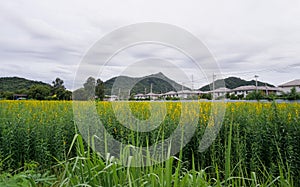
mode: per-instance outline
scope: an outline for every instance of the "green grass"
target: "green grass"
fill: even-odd
[[[199,152],[198,147],[210,115],[210,103],[197,103],[200,113],[195,134],[188,144],[178,153],[163,162],[158,162],[150,158],[150,153],[146,153],[145,164],[140,167],[127,167],[138,160],[129,160],[125,166],[123,161],[115,158],[110,155],[101,155],[91,149],[97,145],[97,139],[91,135],[89,139],[83,139],[80,133],[74,125],[72,107],[72,102],[33,102],[0,101],[0,186],[300,186],[300,122],[299,118],[300,104],[250,103],[232,103],[228,104],[222,128],[211,146],[205,152]],[[142,132],[135,132],[125,127],[116,119],[111,103],[99,102],[97,106],[97,111],[107,131],[115,138],[123,142],[135,145],[139,152],[139,147],[152,145],[156,141],[165,139],[170,136],[177,125],[182,112],[187,117],[195,115],[191,110],[180,111],[182,106],[177,103],[167,103],[167,113],[161,125],[150,133]],[[135,116],[145,120],[151,118],[150,107],[147,102],[141,102],[137,104],[132,103],[131,109]],[[123,147],[120,151],[125,158],[128,153],[128,147]],[[106,148],[110,148],[110,144],[106,142]]]

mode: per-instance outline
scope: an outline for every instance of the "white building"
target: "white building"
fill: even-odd
[[[118,100],[118,96],[114,95],[105,95],[105,96],[104,100],[107,101],[114,101]]]
[[[211,93],[214,97],[215,98],[225,97],[227,93],[231,93],[232,90],[224,87],[219,88],[214,90],[212,90],[207,93]]]
[[[140,94],[136,94],[134,97],[134,99],[145,99],[146,98],[145,94],[139,93]]]
[[[149,98],[151,100],[157,100],[160,96],[160,94],[156,94],[151,92],[151,93],[146,94],[146,98]]]
[[[189,97],[193,96],[195,93],[193,91],[189,90],[180,90],[182,91],[177,91],[178,97],[180,97],[182,99],[187,99]]]
[[[257,86],[257,87],[253,85],[248,85],[250,86],[241,86],[236,88],[232,90],[231,94],[233,94],[237,96],[240,95],[244,95],[245,98],[249,93],[257,91],[261,91],[262,92],[266,95],[273,94],[279,95],[282,92],[280,88],[275,87],[263,86]]]
[[[277,87],[280,87],[281,88],[283,92],[288,93],[290,92],[293,87],[295,87],[296,91],[299,92],[300,92],[300,79],[295,79],[297,80],[290,81],[286,83],[282,84]]]
[[[177,92],[174,91],[170,91],[161,95],[166,98],[167,97],[172,97],[173,98],[178,97],[178,96]]]

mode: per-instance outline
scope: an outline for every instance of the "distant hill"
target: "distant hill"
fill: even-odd
[[[255,80],[247,81],[240,78],[234,77],[229,77],[222,80],[216,80],[215,83],[215,87],[216,89],[222,87],[223,87],[223,80],[225,83],[225,87],[231,89],[233,89],[242,86],[252,85],[256,85],[256,84]],[[199,90],[204,91],[208,91],[212,89],[212,83],[209,84],[204,86],[199,89]],[[258,81],[257,82],[258,86],[263,86],[267,85],[271,87],[275,87],[275,86],[270,84]]]
[[[165,76],[164,74],[160,72],[161,73],[153,74],[148,76],[135,78],[133,77],[123,76],[115,77],[104,82],[105,86],[105,94],[110,95],[118,95],[119,93],[119,88],[121,94],[128,95],[130,86],[134,85],[131,89],[130,94],[132,94],[145,93],[145,89],[146,89],[146,93],[150,93],[151,83],[152,85],[152,92],[155,93],[164,93],[170,91],[180,90],[182,89],[182,85],[177,83],[174,81]],[[183,87],[183,89],[190,89],[187,87]]]
[[[51,87],[49,84],[39,81],[28,80],[28,79],[16,77],[3,77],[1,78],[0,79],[0,92],[16,92],[20,90],[29,89],[31,86],[36,85],[42,85]]]

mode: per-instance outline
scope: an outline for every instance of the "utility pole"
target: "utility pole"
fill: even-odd
[[[194,90],[194,86],[193,82],[194,82],[193,78],[193,74],[192,76],[192,92]]]
[[[215,80],[216,76],[213,72],[213,100],[215,100]]]
[[[266,90],[266,94],[268,97],[268,88],[267,83],[265,83]]]
[[[253,77],[255,77],[256,85],[256,94],[258,91],[258,87],[257,78],[260,76],[256,75]]]
[[[121,89],[119,87],[118,94],[118,99],[120,102],[120,95]]]
[[[152,94],[152,84],[151,82],[150,88],[150,92],[149,99],[152,100],[151,96]]]

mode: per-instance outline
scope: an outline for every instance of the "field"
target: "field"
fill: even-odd
[[[255,103],[239,102],[226,104],[226,111],[219,133],[215,133],[216,138],[206,150],[199,152],[199,145],[205,130],[215,126],[209,121],[216,115],[211,102],[97,102],[96,104],[85,102],[72,103],[71,101],[0,101],[0,186],[75,186],[220,186],[300,186],[300,103],[294,103]],[[90,147],[104,146],[105,150],[115,146],[105,138],[109,135],[125,145],[129,144],[139,148],[146,147],[146,156],[149,147],[157,142],[165,140],[173,134],[178,125],[183,129],[188,129],[190,124],[195,130],[186,145],[171,145],[182,149],[173,156],[171,148],[166,152],[162,151],[169,158],[161,162],[161,158],[151,159],[149,155],[142,160],[123,161],[114,157],[96,152]],[[86,122],[96,121],[100,120],[108,133],[100,137],[96,123],[91,124]],[[118,147],[116,155],[120,155],[124,157],[129,154],[127,147]],[[145,127],[144,132],[137,132],[129,129]],[[92,115],[91,106],[95,106],[97,116]],[[147,121],[149,118],[148,126],[143,126],[138,121]],[[139,167],[126,167],[135,163],[139,163]],[[129,117],[129,110],[137,120]],[[179,136],[180,141],[184,142],[185,136]],[[192,124],[186,123],[192,119],[196,122]],[[98,140],[91,135],[97,133]]]

